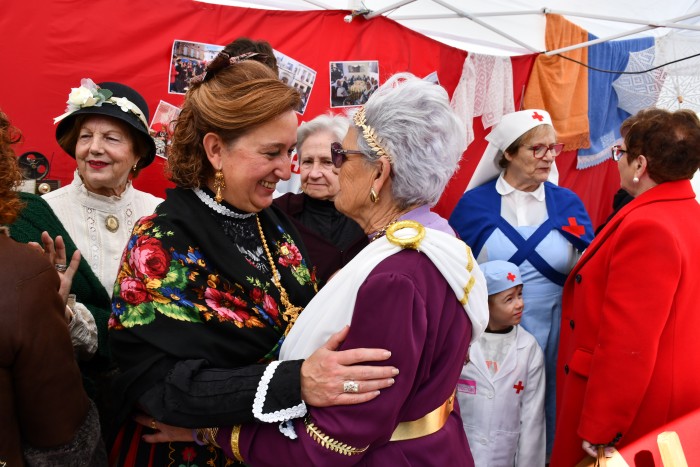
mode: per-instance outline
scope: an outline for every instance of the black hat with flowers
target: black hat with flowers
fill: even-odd
[[[54,119],[54,123],[58,123],[56,130],[56,139],[62,147],[71,157],[75,158],[75,147],[69,147],[60,143],[61,139],[74,125],[76,117],[83,115],[102,115],[118,119],[126,123],[136,130],[135,135],[144,139],[148,149],[146,154],[140,154],[140,168],[147,167],[154,159],[156,151],[155,143],[149,132],[148,126],[149,116],[149,110],[144,98],[131,87],[117,82],[104,82],[96,84],[89,79],[83,79],[79,88],[72,88],[67,102],[68,106],[64,114]]]

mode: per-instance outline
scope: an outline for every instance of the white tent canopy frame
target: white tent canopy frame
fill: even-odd
[[[466,0],[330,0],[323,1],[313,0],[199,0],[214,3],[253,8],[293,10],[345,10],[349,12],[348,21],[359,15],[369,19],[382,15],[431,38],[470,52],[492,55],[519,55],[533,53],[543,53],[550,55],[625,37],[637,37],[645,35],[662,36],[673,30],[681,29],[700,40],[700,0],[675,0],[669,3],[652,0],[543,0],[548,5],[533,10],[531,0],[492,0],[485,2]],[[546,50],[544,44],[545,18],[547,14],[560,14],[600,38],[556,50]]]

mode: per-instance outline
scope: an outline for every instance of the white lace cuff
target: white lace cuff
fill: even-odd
[[[268,365],[259,383],[254,400],[253,411],[254,417],[263,422],[270,423],[280,422],[302,417],[307,413],[306,405],[302,400],[300,404],[293,407],[279,410],[269,413],[263,413],[263,409],[270,383],[275,372],[281,361],[275,361]]]
[[[89,359],[97,352],[98,344],[97,327],[94,318],[89,310],[80,301],[70,305],[74,317],[68,325],[74,350],[80,359]]]
[[[295,430],[293,421],[288,420],[279,424],[278,428],[281,433],[290,439],[294,440],[298,438]]]

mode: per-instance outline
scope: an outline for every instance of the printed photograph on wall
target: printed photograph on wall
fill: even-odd
[[[378,61],[346,61],[342,62],[330,62],[330,85],[331,107],[339,107],[363,105],[372,94],[379,86],[379,68]]]
[[[316,76],[316,71],[308,67],[288,56],[278,51],[273,49],[277,61],[279,72],[279,76],[280,80],[297,90],[301,97],[301,105],[296,111],[303,115],[309,100]]]
[[[176,120],[181,110],[180,108],[167,102],[160,100],[150,125],[150,131],[154,139],[156,147],[156,155],[163,158],[167,159],[169,146],[170,147],[173,129],[172,123]]]
[[[189,79],[204,72],[207,63],[213,59],[225,46],[180,40],[174,40],[172,49],[170,70],[169,77],[169,93],[174,94],[183,94],[187,91]]]

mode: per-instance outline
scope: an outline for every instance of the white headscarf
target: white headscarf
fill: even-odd
[[[489,143],[476,168],[469,182],[465,191],[478,187],[498,177],[503,169],[498,164],[498,156],[508,148],[515,140],[528,131],[540,125],[547,124],[553,127],[551,117],[547,111],[539,109],[529,109],[504,115],[501,120],[485,138]],[[553,184],[558,184],[558,169],[553,161],[548,179]]]

